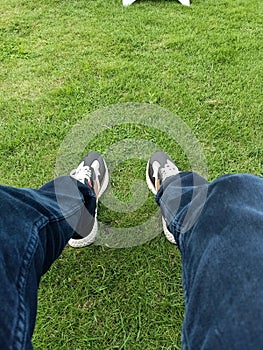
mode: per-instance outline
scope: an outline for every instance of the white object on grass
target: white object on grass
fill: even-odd
[[[137,0],[123,0],[123,6],[128,6],[132,4],[132,3],[136,1]]]
[[[128,6],[132,4],[132,3],[136,1],[137,0],[123,0],[123,6]],[[178,0],[181,4],[186,6],[190,6],[190,0]]]
[[[181,4],[186,6],[190,6],[190,0],[178,0]]]

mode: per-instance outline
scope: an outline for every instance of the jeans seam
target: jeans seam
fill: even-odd
[[[34,224],[32,230],[31,236],[28,242],[24,253],[22,259],[22,264],[20,268],[19,275],[17,282],[18,300],[18,315],[14,332],[14,339],[13,343],[14,345],[13,349],[19,349],[23,348],[25,344],[26,326],[26,310],[24,296],[26,283],[28,278],[28,273],[31,263],[32,265],[32,260],[37,248],[39,242],[38,237],[34,228],[37,224]]]

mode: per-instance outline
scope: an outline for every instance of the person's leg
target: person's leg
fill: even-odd
[[[159,189],[156,199],[161,208],[162,214],[166,219],[167,228],[174,237],[182,254],[184,295],[185,299],[185,318],[183,326],[183,349],[263,349],[263,279],[262,275],[263,267],[263,179],[255,176],[243,174],[237,175],[225,175],[210,183],[193,173],[176,173],[167,178]],[[203,200],[207,192],[206,201]]]
[[[18,189],[0,185],[0,278],[1,282],[0,293],[0,349],[32,349],[31,339],[35,323],[37,306],[37,292],[41,276],[45,273],[54,261],[60,254],[67,243],[73,235],[77,235],[74,240],[87,244],[92,243],[88,238],[91,232],[93,237],[95,224],[97,198],[105,188],[105,186],[97,188],[97,183],[102,184],[98,179],[98,172],[84,163],[81,168],[85,165],[84,178],[82,170],[74,173],[75,178],[64,176],[46,184],[38,190],[30,189]],[[89,175],[86,170],[90,170]]]

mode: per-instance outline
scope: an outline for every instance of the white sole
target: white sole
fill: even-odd
[[[155,196],[157,193],[157,192],[149,176],[149,167],[150,161],[148,161],[146,169],[146,182],[148,187],[152,192]]]
[[[81,239],[70,239],[68,243],[71,247],[76,248],[78,248],[88,246],[94,243],[98,229],[98,225],[96,215],[97,217],[97,213],[96,211],[94,224],[92,230],[89,235]]]
[[[104,182],[98,194],[98,198],[96,199],[99,199],[103,193],[104,193],[107,188],[109,181],[109,174],[107,166],[104,160],[103,160],[105,168],[105,175]]]
[[[167,227],[164,217],[162,216],[163,231],[166,237],[169,242],[176,245],[177,243],[173,235],[169,230]]]

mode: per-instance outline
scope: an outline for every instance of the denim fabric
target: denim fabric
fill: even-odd
[[[225,175],[210,183],[195,174],[189,173],[182,173],[167,180],[157,194],[156,199],[167,222],[169,228],[176,238],[182,256],[183,272],[183,283],[185,299],[185,315],[182,340],[184,349],[207,349],[218,350],[227,349],[236,350],[263,349],[263,179],[255,176],[245,174],[235,175]],[[184,219],[192,206],[190,217],[192,220],[190,224]],[[207,192],[207,197],[205,201],[199,199]],[[198,180],[194,181],[195,176]]]
[[[87,209],[91,216],[95,215],[96,199],[92,189],[69,177],[65,176],[48,183],[38,190],[30,189],[18,189],[0,185],[0,297],[0,350],[32,349],[31,338],[35,324],[37,304],[37,291],[41,277],[48,269],[61,252],[77,228],[82,216],[83,208]]]

